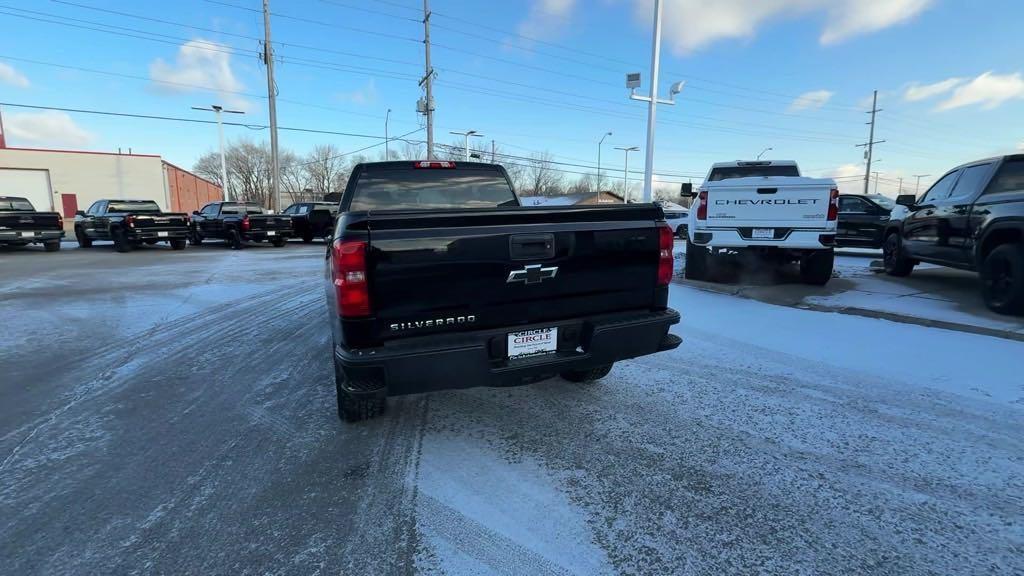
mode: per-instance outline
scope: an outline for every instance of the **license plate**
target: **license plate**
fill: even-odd
[[[23,237],[35,237],[36,235],[37,234],[33,231],[31,232],[22,232],[21,235]]]
[[[774,239],[774,229],[758,228],[754,228],[752,231],[752,238],[757,239]]]
[[[276,235],[276,231],[268,231],[267,234],[269,236],[274,236]]]
[[[507,342],[508,358],[512,359],[535,355],[555,352],[557,345],[557,328],[544,328],[512,333],[507,334]]]
[[[160,237],[166,237],[168,236],[168,232],[164,231],[159,231],[161,232],[157,232],[157,236]]]

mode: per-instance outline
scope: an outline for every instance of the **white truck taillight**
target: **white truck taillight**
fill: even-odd
[[[658,278],[658,286],[667,286],[671,281],[673,270],[673,257],[674,233],[670,226],[664,222],[658,224],[659,240],[659,255]]]
[[[248,215],[245,215],[242,219],[240,225],[242,231],[249,231],[251,228],[251,222]]]
[[[135,216],[133,215],[127,215],[124,219],[124,223],[127,227],[132,228],[134,227],[135,223]]]
[[[332,249],[332,277],[336,295],[338,314],[343,317],[362,317],[369,316],[371,312],[367,275],[366,256],[368,245],[365,241],[345,241],[340,239],[334,242]]]
[[[836,221],[838,217],[838,208],[839,190],[836,188],[832,188],[830,192],[830,198],[827,216],[827,221]]]
[[[703,190],[699,192],[698,196],[697,219],[700,220],[707,220],[708,200],[708,190]]]

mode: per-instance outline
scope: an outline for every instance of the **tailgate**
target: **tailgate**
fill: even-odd
[[[164,213],[162,214],[134,214],[132,224],[133,228],[141,230],[152,231],[179,231],[188,227],[186,215],[182,213]]]
[[[290,230],[292,227],[292,220],[290,216],[286,215],[281,216],[277,215],[250,215],[249,216],[251,230]]]
[[[25,212],[0,212],[0,229],[32,231],[31,230],[61,230],[59,214],[50,212]]]
[[[831,180],[794,177],[776,177],[772,178],[747,178],[727,180],[707,185],[708,197],[707,227],[741,227],[769,224],[775,227],[804,228],[826,228],[831,189],[835,186]]]
[[[367,221],[371,246],[369,272],[372,305],[376,316],[373,337],[380,340],[423,333],[511,326],[633,309],[651,309],[657,282],[659,243],[656,221],[661,218],[661,209],[652,205],[608,207],[527,208],[416,212],[372,213]]]

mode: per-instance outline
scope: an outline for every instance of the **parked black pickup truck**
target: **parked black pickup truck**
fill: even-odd
[[[268,239],[276,247],[282,247],[292,235],[291,216],[266,214],[258,203],[216,202],[206,205],[201,210],[193,212],[192,224],[190,238],[194,245],[200,244],[206,239],[216,238],[225,240],[233,249],[241,249],[247,241],[261,242]]]
[[[838,200],[838,214],[836,238],[835,243],[837,247],[882,248],[885,230],[889,227],[890,213],[896,205],[894,200],[880,194],[840,194]]]
[[[291,217],[294,235],[307,243],[311,243],[314,238],[329,238],[333,231],[338,209],[337,203],[325,202],[299,202],[289,206],[282,213]]]
[[[188,231],[188,215],[184,213],[173,213],[163,212],[157,203],[151,200],[131,200],[105,199],[94,202],[87,211],[77,211],[74,230],[77,241],[82,248],[90,248],[95,240],[111,240],[118,252],[128,252],[142,244],[155,244],[159,242],[168,242],[173,250],[185,249]]]
[[[903,215],[894,210],[883,248],[886,273],[895,276],[907,276],[918,262],[926,262],[979,272],[984,300],[992,311],[1007,314],[1024,314],[1024,153],[968,163],[949,171],[917,199],[912,195],[900,195],[896,203],[907,208]]]
[[[650,204],[521,208],[504,169],[494,164],[427,161],[356,164],[343,194],[333,244],[326,252],[325,285],[334,345],[334,359],[339,417],[351,421],[372,416],[384,408],[386,396],[485,385],[515,385],[555,375],[577,382],[596,380],[608,374],[614,362],[675,348],[682,340],[668,331],[681,317],[666,306],[673,265],[673,232],[664,221],[661,207]]]
[[[47,252],[59,251],[64,234],[62,217],[57,212],[37,212],[31,203],[27,199],[19,197],[0,196],[0,245],[9,245],[20,246],[41,243]]]

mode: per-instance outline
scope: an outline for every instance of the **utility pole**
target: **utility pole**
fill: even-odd
[[[3,125],[2,113],[2,109],[0,109],[0,149],[3,149],[7,147],[6,144]]]
[[[899,180],[898,187],[898,194],[902,194],[902,187],[903,177],[901,176],[902,177],[898,177],[898,182]]]
[[[921,178],[926,177],[931,175],[929,174],[922,174],[918,175],[913,175],[916,179],[915,192],[915,196],[917,196],[919,191],[920,182]]]
[[[877,194],[878,188],[879,176],[880,172],[876,171],[874,173],[875,180],[874,187],[874,194]]]
[[[478,133],[474,130],[470,130],[462,132],[456,131],[451,131],[450,134],[456,135],[460,135],[464,137],[464,141],[465,161],[468,162],[470,161],[470,151],[468,147],[469,137],[483,137],[483,135]],[[492,152],[493,150],[493,143],[492,145]]]
[[[388,123],[391,110],[392,109],[388,108],[386,113],[385,122],[385,161],[390,161],[389,150],[389,146]]]
[[[608,136],[612,135],[612,131],[609,131],[603,135],[599,141],[598,145],[597,168],[597,201],[600,202],[600,196],[602,180],[601,175],[601,154],[602,146],[604,139]]]
[[[434,103],[432,93],[432,79],[434,72],[431,65],[430,54],[430,39],[429,22],[431,14],[429,7],[429,0],[423,0],[424,21],[425,71],[425,76],[420,80],[420,85],[425,86],[425,101],[421,111],[426,117],[427,141],[427,159],[431,161],[434,157],[433,150],[434,146],[433,129],[433,121]]]
[[[639,146],[633,146],[629,147],[616,147],[616,149],[624,151],[625,155],[623,177],[624,186],[623,188],[624,202],[628,202],[629,196],[628,173],[628,158],[629,152],[639,150]]]
[[[491,163],[494,164],[495,162],[495,141],[496,140],[492,139],[491,144]]]
[[[276,87],[273,66],[274,58],[271,38],[269,0],[263,0],[263,10],[265,34],[263,59],[267,69],[267,75],[269,110],[271,150],[271,162],[272,166],[271,181],[272,209],[277,213],[280,209],[280,172],[278,146],[276,107]]]
[[[222,118],[222,113],[240,114],[244,114],[244,111],[232,110],[227,110],[219,105],[211,105],[210,108],[197,107],[193,106],[192,110],[211,111],[215,112],[218,129],[219,145],[222,185],[225,201],[230,201],[231,197],[229,187],[229,181],[227,177],[224,137]]]
[[[864,194],[868,193],[869,180],[870,178],[873,153],[873,145],[879,143],[885,142],[885,140],[878,141],[874,141],[874,134],[876,113],[883,110],[877,108],[877,90],[873,90],[872,110],[867,113],[871,114],[871,120],[866,124],[870,124],[869,139],[867,143],[856,145],[858,147],[866,147],[865,155],[866,163],[866,169],[864,181]],[[877,180],[876,182],[876,190],[877,188]]]

